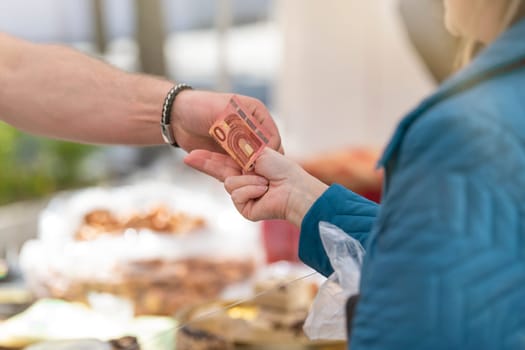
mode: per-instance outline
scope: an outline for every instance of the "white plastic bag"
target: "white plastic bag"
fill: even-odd
[[[320,222],[319,227],[321,239],[326,252],[335,271],[321,286],[308,315],[303,328],[306,335],[312,340],[347,340],[345,306],[347,301],[350,296],[358,293],[362,262],[365,253],[363,248],[359,242],[334,225],[324,222]]]

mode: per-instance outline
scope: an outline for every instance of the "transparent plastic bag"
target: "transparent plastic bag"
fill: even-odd
[[[305,334],[312,340],[347,340],[345,306],[349,297],[358,293],[362,262],[365,252],[361,244],[336,226],[325,222],[320,222],[319,226],[321,239],[326,252],[334,269],[334,273],[326,280],[320,288],[303,327]]]

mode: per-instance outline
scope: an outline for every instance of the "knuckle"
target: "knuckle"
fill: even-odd
[[[231,194],[233,190],[233,188],[231,182],[232,182],[230,178],[228,176],[224,181],[224,188],[225,188],[227,192]]]

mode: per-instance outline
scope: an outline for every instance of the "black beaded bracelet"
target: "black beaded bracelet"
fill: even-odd
[[[179,83],[171,88],[165,98],[162,110],[161,121],[160,123],[161,127],[161,133],[164,141],[174,147],[178,148],[179,146],[175,139],[173,130],[171,126],[171,112],[173,104],[177,95],[181,92],[185,90],[190,90],[193,88],[191,86],[183,83]]]

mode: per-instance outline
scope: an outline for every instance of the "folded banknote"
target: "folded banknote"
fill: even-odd
[[[253,116],[243,107],[238,99],[234,95],[229,102],[226,108],[219,118],[210,129],[210,134],[227,153],[247,172],[252,169],[256,160],[269,142],[269,136],[257,119]]]

